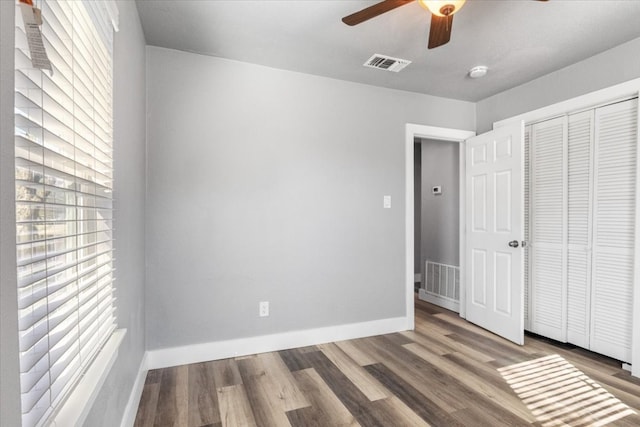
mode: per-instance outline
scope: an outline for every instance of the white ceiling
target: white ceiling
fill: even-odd
[[[477,101],[589,57],[640,36],[640,0],[552,0],[545,2],[529,0],[469,0],[454,17],[452,37],[448,44],[432,50],[427,50],[430,16],[416,1],[354,27],[341,23],[342,17],[376,3],[376,1],[324,0],[229,0],[136,0],[147,42],[151,45],[193,52],[333,78],[469,101]],[[366,68],[361,65],[374,53],[411,60],[412,64],[398,73]],[[472,80],[466,74],[474,65],[487,65],[490,73],[483,79]]]

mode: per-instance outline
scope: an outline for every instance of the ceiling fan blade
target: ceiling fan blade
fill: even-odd
[[[346,24],[352,26],[356,25],[375,17],[394,9],[414,1],[415,0],[386,0],[342,18],[342,21]]]
[[[453,14],[441,17],[432,14],[429,37],[428,48],[429,49],[435,48],[450,42],[453,18]]]

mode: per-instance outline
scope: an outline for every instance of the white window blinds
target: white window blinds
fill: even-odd
[[[42,10],[43,23],[41,28],[45,47],[53,68],[53,73],[33,69],[21,16],[16,14],[15,97],[16,202],[20,357],[23,426],[42,425],[68,395],[79,378],[116,327],[113,290],[112,201],[112,31],[104,31],[112,22],[112,13],[100,2],[45,0],[35,2]]]

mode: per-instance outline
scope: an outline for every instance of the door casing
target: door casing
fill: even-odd
[[[465,167],[465,152],[464,141],[477,134],[473,131],[413,124],[406,124],[405,129],[405,267],[407,330],[413,330],[415,326],[414,297],[414,172],[414,152],[413,147],[415,138],[421,138],[444,141],[457,142],[461,144],[459,157],[460,165],[459,196],[460,226],[459,241],[460,273],[460,283],[465,284],[465,276],[464,267],[465,235],[464,231],[466,210],[465,209],[465,184],[466,180]],[[462,284],[460,290],[460,316],[464,318],[466,314],[464,308],[466,289]]]

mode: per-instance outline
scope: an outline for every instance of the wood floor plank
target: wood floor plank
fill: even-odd
[[[217,394],[219,405],[221,422],[223,427],[257,427],[253,412],[245,391],[244,386],[242,384],[225,387],[217,388]]]
[[[290,349],[288,350],[283,350],[278,352],[280,356],[289,370],[289,371],[293,372],[301,370],[308,369],[311,367],[307,360],[304,358],[303,354],[308,353],[308,351],[303,353],[297,349]],[[316,347],[315,351],[319,351]]]
[[[417,296],[414,298],[415,310],[415,314],[423,314],[432,315],[449,312],[456,315],[458,314],[446,309],[427,302],[419,299]]]
[[[215,382],[214,379],[214,362],[205,362],[188,365],[188,388],[189,402],[188,406],[189,418],[188,425],[191,427],[197,427],[221,423]]]
[[[243,385],[248,379],[258,378],[266,375],[266,370],[263,363],[262,359],[258,359],[257,355],[253,355],[249,357],[244,357],[241,359],[237,360],[237,365]]]
[[[423,420],[432,425],[437,426],[462,427],[463,425],[459,423],[445,411],[415,388],[394,373],[383,364],[375,364],[364,367],[369,372],[383,384],[398,398],[402,401],[418,415]]]
[[[430,425],[413,411],[402,401],[393,395],[392,397],[376,401],[371,403],[371,410],[377,413],[377,417],[382,421],[383,425],[397,427],[429,427]]]
[[[293,427],[351,426],[355,427],[360,425],[353,416],[335,395],[314,369],[311,368],[294,372],[293,374],[298,384],[300,389],[310,403],[309,407],[287,412],[287,415]]]
[[[291,426],[286,415],[282,402],[274,389],[270,380],[267,376],[257,376],[259,377],[243,378],[243,385],[257,425],[261,427],[289,427]]]
[[[353,360],[361,366],[364,366],[380,362],[371,356],[372,355],[365,352],[360,349],[351,341],[342,341],[334,343],[342,350]]]
[[[154,370],[149,370],[145,379],[145,385],[152,384],[159,384],[161,380],[162,374],[162,369],[152,369]]]
[[[308,346],[295,349],[297,350],[301,353],[305,353],[319,351],[319,349],[318,349],[316,345]]]
[[[217,387],[226,387],[234,385],[242,384],[242,379],[238,369],[236,360],[230,358],[228,359],[218,360],[212,362],[213,366],[213,371],[214,381]]]
[[[134,427],[149,427],[153,426],[156,412],[160,386],[160,382],[154,382],[156,383],[145,384],[141,397],[134,425]]]
[[[364,369],[352,359],[337,346],[331,343],[318,346],[331,362],[346,375],[349,379],[370,401],[374,401],[390,397],[390,393],[374,378]]]
[[[272,391],[280,402],[284,411],[288,411],[311,406],[299,389],[293,376],[277,352],[271,352],[258,355],[258,359],[261,360],[264,367],[267,373],[266,378]]]
[[[154,421],[154,425],[159,426],[183,426],[188,425],[188,365],[180,366],[163,369],[160,385],[157,407],[158,409]]]

